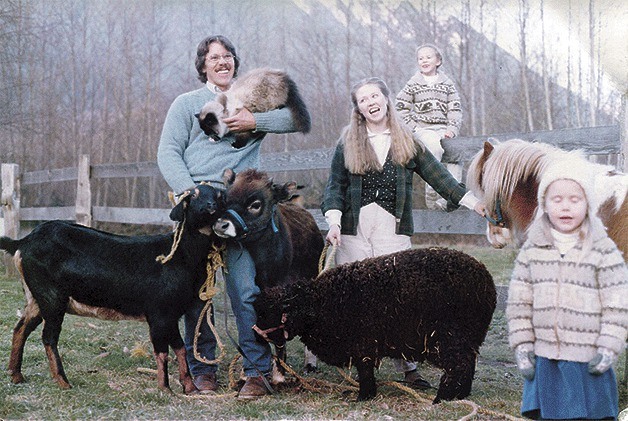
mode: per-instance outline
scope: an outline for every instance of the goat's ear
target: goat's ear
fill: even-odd
[[[181,222],[184,220],[185,210],[189,203],[190,195],[188,195],[179,202],[171,211],[169,216],[172,221]]]
[[[225,187],[229,187],[234,182],[236,175],[236,174],[232,169],[228,168],[224,170],[222,178]]]
[[[288,201],[294,197],[298,195],[298,190],[303,186],[298,186],[296,182],[290,182],[282,185],[274,184],[272,185],[273,195],[277,202],[283,202]]]

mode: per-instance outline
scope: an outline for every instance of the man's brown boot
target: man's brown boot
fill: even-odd
[[[210,394],[216,392],[218,388],[217,378],[215,373],[208,373],[199,375],[194,378],[194,383],[197,388],[201,393],[206,394]]]
[[[251,400],[259,398],[268,395],[269,391],[266,387],[261,376],[257,376],[255,377],[248,377],[245,382],[245,383],[239,392],[237,398],[240,400]]]

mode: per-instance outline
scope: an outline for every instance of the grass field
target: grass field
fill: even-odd
[[[60,349],[72,390],[61,390],[51,380],[48,365],[40,339],[41,329],[35,331],[26,345],[23,370],[27,383],[13,385],[4,370],[8,363],[12,332],[23,304],[23,295],[17,279],[0,275],[0,365],[4,366],[0,379],[0,419],[229,419],[283,419],[306,420],[331,419],[360,420],[449,420],[462,418],[473,411],[469,405],[457,403],[429,404],[424,399],[432,400],[435,390],[415,396],[389,385],[380,385],[378,396],[372,401],[356,403],[356,394],[335,368],[321,365],[318,373],[305,380],[317,379],[339,385],[340,389],[308,391],[295,377],[288,377],[288,382],[278,388],[274,396],[247,403],[236,402],[235,391],[228,388],[228,369],[235,353],[225,332],[223,296],[216,297],[216,315],[217,327],[227,349],[227,356],[220,365],[219,378],[222,386],[217,396],[189,397],[182,395],[177,379],[175,362],[170,364],[170,381],[174,394],[157,390],[155,376],[142,370],[156,368],[150,353],[146,324],[135,322],[109,322],[73,316],[66,316],[60,340]],[[507,343],[507,330],[503,311],[497,311],[482,349],[470,399],[480,407],[480,413],[475,419],[492,420],[518,416],[522,384]],[[511,248],[499,251],[480,247],[461,248],[486,264],[498,284],[507,283],[515,253]],[[302,345],[295,339],[289,346],[289,364],[299,373],[302,365]],[[376,375],[379,382],[399,380],[390,361],[385,361]],[[424,364],[420,371],[434,385],[438,384],[440,371]],[[624,354],[617,367],[617,377],[623,380]],[[627,407],[626,390],[620,390],[620,408]],[[234,318],[229,314],[228,329],[235,336]],[[132,353],[132,349],[146,349],[148,353]]]

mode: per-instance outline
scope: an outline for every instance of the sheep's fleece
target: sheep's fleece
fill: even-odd
[[[343,265],[326,270],[313,280],[303,280],[291,285],[264,290],[257,300],[258,326],[262,329],[277,327],[284,316],[285,331],[289,338],[296,336],[318,357],[325,363],[339,367],[356,366],[360,384],[358,400],[370,399],[376,395],[374,368],[379,366],[383,357],[400,358],[421,362],[425,360],[444,370],[434,403],[444,400],[462,399],[470,394],[479,349],[486,335],[496,304],[496,292],[492,277],[483,264],[467,254],[447,248],[413,249]],[[281,329],[268,335],[272,341],[274,335],[284,335]]]

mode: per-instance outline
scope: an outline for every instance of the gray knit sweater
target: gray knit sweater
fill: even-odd
[[[452,80],[444,74],[439,72],[436,81],[432,84],[427,82],[421,73],[417,72],[406,84],[396,97],[396,108],[403,120],[414,133],[419,128],[429,127],[435,125],[452,131],[457,137],[462,121],[462,108],[459,94]]]
[[[226,135],[221,142],[211,142],[200,127],[197,118],[193,115],[198,113],[205,103],[214,99],[217,95],[206,87],[180,95],[173,102],[166,116],[158,149],[157,160],[160,171],[171,188],[178,194],[202,181],[209,181],[213,183],[221,183],[223,171],[228,168],[238,172],[248,168],[258,168],[261,141],[252,142],[240,149],[236,149],[231,146],[232,136]],[[254,113],[257,132],[287,133],[297,131],[288,107],[263,113]]]
[[[506,313],[508,320],[510,345],[513,349],[521,343],[534,343],[534,354],[551,359],[581,362],[588,362],[595,356],[599,347],[610,349],[620,355],[624,350],[628,325],[628,270],[621,254],[614,243],[608,238],[601,225],[594,225],[591,231],[593,242],[592,250],[580,260],[582,247],[580,243],[570,250],[562,257],[552,242],[551,235],[544,232],[541,221],[536,221],[531,228],[528,237],[516,260],[509,289]]]

